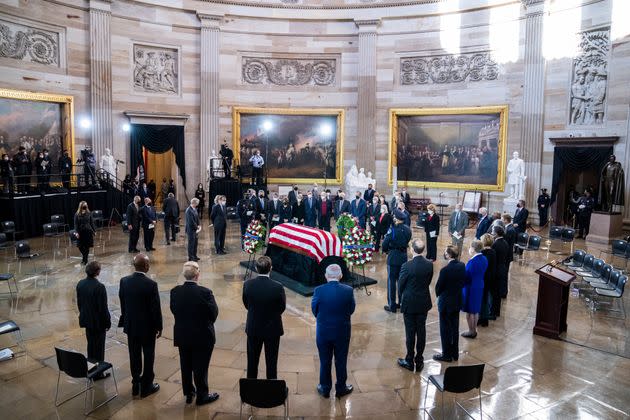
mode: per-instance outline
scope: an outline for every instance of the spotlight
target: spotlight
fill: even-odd
[[[270,132],[273,127],[273,125],[271,121],[267,120],[263,122],[263,128],[265,132]]]
[[[320,134],[325,137],[327,137],[331,135],[333,131],[333,129],[331,125],[326,123],[327,124],[322,124],[320,127]]]
[[[130,125],[127,123],[125,123],[124,125],[123,123],[122,130],[125,132],[129,132],[130,130]]]
[[[91,128],[91,121],[89,118],[85,117],[84,117],[82,118],[81,118],[79,123],[81,128],[87,129]]]

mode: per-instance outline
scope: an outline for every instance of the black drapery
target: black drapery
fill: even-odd
[[[554,148],[553,176],[552,180],[551,203],[555,202],[558,193],[558,189],[561,179],[560,179],[565,169],[581,171],[587,168],[595,167],[599,173],[607,161],[609,156],[613,153],[613,146],[593,147],[580,147],[560,146]]]
[[[150,152],[159,154],[164,153],[172,149],[174,153],[184,189],[186,189],[185,158],[184,139],[184,126],[159,125],[139,124],[132,124],[130,132],[131,146],[131,170],[134,175],[140,166],[144,172],[145,164],[142,149],[144,146]]]

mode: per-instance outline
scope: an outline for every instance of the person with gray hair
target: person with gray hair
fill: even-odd
[[[332,374],[331,374],[333,355],[335,359],[336,383],[336,397],[340,398],[351,393],[353,389],[352,385],[346,384],[347,376],[347,359],[351,334],[351,316],[355,309],[355,301],[352,287],[340,283],[344,273],[338,264],[331,264],[326,268],[325,275],[327,283],[315,288],[311,305],[312,311],[317,320],[316,339],[320,362],[319,383],[317,387],[318,393],[325,398],[329,398],[332,385]]]
[[[170,293],[170,309],[175,318],[174,329],[174,344],[179,350],[183,392],[186,398],[186,403],[190,404],[196,394],[196,405],[204,405],[216,401],[220,396],[216,393],[209,393],[208,380],[208,369],[211,357],[216,340],[214,326],[219,310],[211,290],[198,284],[200,273],[199,266],[196,262],[188,261],[183,266],[184,283],[173,288]]]
[[[201,230],[199,215],[197,209],[199,202],[198,198],[193,198],[190,203],[190,205],[185,212],[186,231],[188,242],[188,261],[199,261],[200,259],[197,255],[198,239],[198,235]]]
[[[476,231],[475,237],[478,241],[481,236],[487,232],[489,227],[492,222],[492,218],[488,214],[488,210],[484,207],[479,207],[479,213],[480,219],[479,219]]]
[[[164,199],[162,209],[165,215],[164,220],[164,224],[166,239],[166,245],[170,245],[170,241],[176,242],[176,234],[177,226],[179,218],[180,209],[178,204],[174,197],[174,193],[167,193],[167,197]],[[171,235],[169,241],[169,230]]]

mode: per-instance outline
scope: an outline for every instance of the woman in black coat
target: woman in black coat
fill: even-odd
[[[426,236],[426,246],[427,250],[426,254],[426,258],[432,261],[436,261],[437,255],[437,242],[439,233],[440,225],[440,219],[436,212],[436,207],[432,204],[427,205],[428,215],[423,225],[425,230]]]
[[[497,292],[497,298],[492,303],[492,315],[496,317],[500,316],[501,299],[507,297],[508,289],[509,261],[509,244],[504,238],[504,229],[500,226],[496,226],[493,231],[495,238],[495,240],[492,246],[496,253],[496,257],[497,261],[496,266]]]
[[[488,262],[488,266],[485,272],[484,279],[484,287],[482,299],[482,305],[479,319],[477,325],[482,326],[488,326],[488,320],[492,320],[496,319],[492,312],[492,305],[495,299],[501,299],[498,295],[498,284],[496,274],[497,259],[495,250],[492,247],[494,240],[491,234],[486,233],[481,236],[481,240],[484,247],[482,253],[486,258]]]
[[[94,246],[94,238],[95,228],[91,212],[90,212],[87,204],[85,201],[81,201],[77,210],[74,216],[74,228],[76,233],[77,243],[79,249],[82,255],[82,264],[86,265],[88,261],[89,249]]]
[[[200,220],[201,220],[203,215],[205,204],[205,191],[204,191],[202,183],[199,183],[196,191],[195,192],[195,196],[199,201],[197,208]],[[210,206],[210,211],[212,207],[213,206]]]
[[[381,213],[376,220],[377,224],[375,229],[376,233],[375,238],[375,251],[378,252],[380,247],[380,243],[382,239],[387,233],[390,228],[393,221],[392,216],[389,214],[387,205],[381,205]]]
[[[293,209],[287,197],[283,197],[282,201],[282,205],[280,208],[279,214],[280,218],[280,223],[291,223],[292,221],[293,213]]]
[[[305,206],[302,194],[300,192],[297,197],[297,201],[293,204],[292,215],[293,218],[297,219],[296,223],[301,224],[305,223],[304,222],[305,216]]]

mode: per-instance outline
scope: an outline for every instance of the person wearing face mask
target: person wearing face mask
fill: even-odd
[[[210,216],[211,223],[214,227],[214,241],[215,251],[217,255],[222,255],[226,254],[225,249],[225,241],[227,222],[226,197],[222,195],[218,195],[215,199],[215,203],[212,208]]]
[[[289,203],[293,206],[297,201],[297,196],[299,191],[297,185],[294,185],[292,190],[290,192],[289,190],[288,197]]]
[[[529,212],[525,207],[526,204],[524,200],[519,200],[517,205],[517,209],[513,218],[513,225],[517,232],[518,233],[522,233],[526,231],[527,220]]]
[[[274,192],[272,195],[272,199],[267,204],[266,215],[267,213],[267,220],[269,224],[269,229],[274,227],[281,223],[280,218],[280,212],[282,204],[278,197],[278,193]]]
[[[203,215],[205,206],[205,192],[202,183],[199,183],[197,188],[195,192],[195,196],[199,201],[198,211],[200,220],[203,219]]]
[[[387,296],[388,304],[384,307],[385,311],[395,313],[400,306],[396,303],[397,297],[396,291],[401,267],[408,260],[407,252],[407,248],[412,236],[411,229],[404,224],[405,215],[397,209],[394,213],[394,224],[384,238],[382,249],[384,253],[387,253],[388,291]]]
[[[126,212],[126,218],[128,225],[129,234],[128,253],[136,253],[140,252],[137,248],[137,244],[139,239],[140,227],[141,216],[139,211],[139,207],[141,202],[140,196],[136,195],[133,200],[128,206]]]
[[[392,217],[389,213],[387,205],[380,205],[380,215],[376,218],[375,235],[375,251],[378,252],[379,251],[381,239],[384,237],[390,228],[392,223]]]
[[[39,152],[35,161],[35,166],[37,177],[37,181],[38,191],[43,194],[46,190],[46,185],[44,181],[45,177],[45,168],[48,162],[45,161],[43,152]]]
[[[91,212],[89,210],[87,202],[81,201],[77,210],[74,216],[74,229],[76,233],[77,245],[82,255],[82,265],[87,265],[89,253],[90,248],[94,246],[94,233],[96,231]]]
[[[411,227],[411,217],[409,212],[406,208],[406,204],[402,201],[398,201],[397,204],[397,210],[401,212],[405,215],[405,219],[404,222],[407,226]]]
[[[72,170],[72,161],[67,150],[63,150],[63,155],[59,158],[58,165],[61,176],[63,188],[69,189],[70,185],[70,177]]]
[[[378,197],[374,196],[370,201],[368,201],[369,204],[367,208],[366,216],[367,222],[367,226],[374,237],[376,233],[377,218],[380,216],[381,208]]]
[[[426,258],[431,261],[435,262],[437,258],[437,242],[439,233],[440,225],[440,220],[438,215],[436,212],[436,208],[434,204],[427,205],[428,215],[423,224],[425,230],[426,236],[426,245],[427,247]]]
[[[292,206],[292,218],[295,222],[293,223],[304,224],[305,214],[305,206],[302,193],[298,193],[296,202]]]
[[[266,222],[266,218],[267,204],[268,201],[263,190],[258,190],[258,197],[254,201],[256,218],[261,221]]]
[[[465,233],[465,230],[468,225],[468,217],[467,213],[463,212],[461,203],[456,203],[455,211],[451,214],[448,227],[448,231],[451,236],[452,240],[452,245],[456,246],[458,255],[461,255],[461,251],[462,251]]]
[[[484,279],[485,273],[488,267],[488,261],[482,253],[483,245],[481,241],[477,240],[473,240],[469,249],[470,258],[466,265],[466,277],[462,291],[462,298],[463,306],[462,311],[466,313],[466,317],[469,330],[461,334],[462,337],[474,339],[477,335],[476,328],[480,313],[484,286]]]
[[[494,317],[500,316],[500,312],[501,298],[506,298],[508,293],[509,264],[510,264],[510,248],[509,244],[504,237],[504,229],[498,225],[493,232],[495,239],[491,249],[495,249],[496,259],[496,269],[495,273],[497,285],[497,298],[493,300],[491,312]]]
[[[406,188],[403,188],[401,194],[402,201],[403,201],[406,207],[410,207],[408,206],[412,203],[411,202],[410,194],[408,193]]]
[[[357,219],[359,224],[362,229],[366,229],[366,222],[367,206],[366,202],[362,199],[362,195],[360,191],[356,191],[354,200],[352,200],[351,205],[350,212],[351,210],[351,215]]]
[[[280,223],[287,223],[291,222],[292,216],[292,207],[289,201],[288,197],[284,196],[286,197],[283,197],[279,215],[280,217]]]
[[[20,146],[19,151],[13,158],[13,166],[15,169],[16,180],[18,193],[26,193],[30,182],[30,176],[32,172],[32,166],[31,161],[28,155],[24,146]]]
[[[155,228],[157,224],[157,217],[155,209],[152,206],[152,200],[147,196],[144,200],[144,206],[140,209],[140,213],[142,222],[143,232],[143,239],[146,252],[154,251],[153,242],[155,235]]]
[[[495,299],[500,299],[498,292],[498,285],[496,275],[496,269],[497,265],[496,252],[492,247],[494,240],[493,235],[486,233],[482,235],[481,240],[483,247],[482,254],[486,257],[488,264],[484,277],[484,286],[480,316],[477,325],[485,327],[489,326],[489,320],[495,320],[496,318],[492,313],[492,304]]]
[[[2,159],[0,162],[0,176],[2,180],[3,186],[3,193],[8,194],[9,192],[13,193],[14,189],[13,188],[13,167],[10,160],[8,155],[6,153],[2,155]]]
[[[345,194],[342,190],[338,193],[339,198],[335,203],[334,207],[334,211],[335,219],[337,220],[345,213],[350,213],[350,205],[349,201],[345,199]]]
[[[318,201],[317,207],[318,211],[318,228],[329,232],[331,227],[331,220],[333,203],[327,197],[325,192],[322,192]]]
[[[314,198],[313,193],[309,191],[305,200],[304,201],[304,225],[310,227],[315,227],[317,222],[317,216],[318,212],[317,209],[318,199]]]
[[[373,190],[373,186],[372,184],[368,184],[368,188],[366,189],[364,193],[363,198],[367,203],[372,203],[372,199],[373,199],[375,195],[375,191]]]

